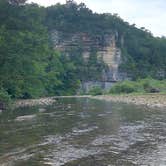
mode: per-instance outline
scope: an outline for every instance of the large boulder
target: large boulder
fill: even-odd
[[[5,106],[4,102],[0,101],[0,110],[4,110],[6,106]]]
[[[150,93],[159,93],[160,91],[160,89],[158,88],[150,88],[149,92],[150,90]]]

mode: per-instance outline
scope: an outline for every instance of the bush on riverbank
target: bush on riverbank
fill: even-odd
[[[9,105],[9,104],[11,101],[11,99],[8,93],[3,89],[1,89],[0,92],[0,110],[2,110],[6,109]]]
[[[94,88],[90,89],[89,94],[94,96],[98,95],[102,95],[103,93],[102,89],[100,87],[96,86],[97,87],[92,87]]]
[[[117,94],[122,93],[131,93],[137,91],[137,89],[135,85],[136,84],[131,83],[131,81],[123,81],[125,82],[120,82],[115,84],[110,90],[110,93],[116,94],[117,92]]]
[[[110,89],[110,93],[114,94],[127,93],[156,93],[160,92],[162,93],[166,93],[166,80],[156,80],[149,78],[145,78],[147,79],[140,79],[136,81],[125,81],[117,83]]]

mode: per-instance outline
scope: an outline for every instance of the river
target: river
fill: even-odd
[[[166,166],[166,111],[162,110],[155,110],[133,105],[112,103],[107,101],[101,101],[85,98],[60,98],[52,106],[42,107],[21,108],[13,111],[5,112],[0,114],[0,166],[62,166],[118,166]]]

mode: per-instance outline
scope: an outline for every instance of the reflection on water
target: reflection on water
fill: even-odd
[[[146,165],[155,166],[166,165],[166,111],[148,110],[137,106],[121,104],[117,104],[109,102],[86,99],[58,99],[54,105],[46,108],[40,107],[26,108],[18,109],[12,112],[5,112],[0,115],[0,165],[5,166],[20,166],[24,165],[31,166],[49,166],[47,165],[59,166],[63,165],[70,166],[117,166],[122,165],[126,166],[139,165]]]

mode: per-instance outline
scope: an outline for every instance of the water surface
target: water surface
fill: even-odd
[[[0,115],[0,165],[5,166],[58,166],[64,165],[67,166],[117,166],[121,165],[126,166],[144,165],[157,166],[162,166],[166,165],[166,111],[152,110],[132,105],[123,104],[119,104],[103,101],[94,100],[86,98],[82,99],[67,98],[65,99],[57,99],[57,102],[53,106],[45,107],[38,107],[18,109],[7,113],[5,112]]]

